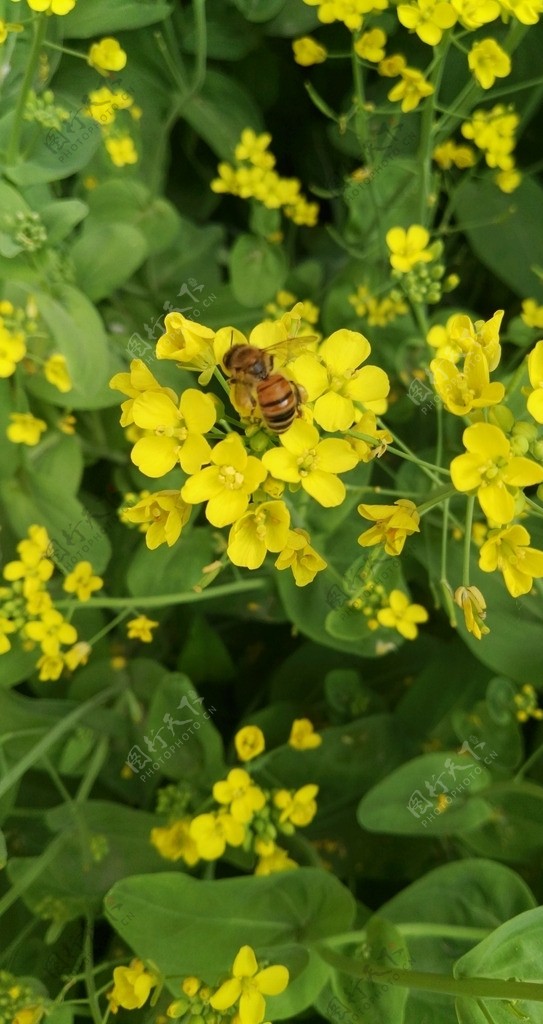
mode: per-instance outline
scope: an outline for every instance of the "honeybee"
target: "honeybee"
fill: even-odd
[[[235,406],[250,416],[257,405],[267,429],[277,433],[283,433],[291,426],[307,396],[305,389],[288,379],[281,373],[273,373],[274,359],[270,349],[263,349],[247,344],[235,344],[228,349],[223,358],[223,364],[230,378]]]

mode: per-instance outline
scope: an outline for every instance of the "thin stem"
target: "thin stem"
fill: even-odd
[[[463,563],[463,571],[462,582],[464,587],[469,587],[470,569],[470,560],[473,516],[475,500],[475,496],[469,496],[467,502],[465,529]]]
[[[6,152],[6,163],[9,167],[17,162],[19,154],[20,139],[23,125],[24,115],[28,97],[33,81],[46,32],[47,16],[43,13],[33,24],[34,36],[22,84],[20,89]]]
[[[85,982],[89,999],[89,1004],[95,1024],[102,1024],[102,1016],[97,995],[93,970],[93,919],[89,916],[86,923],[84,946],[84,960]]]
[[[449,517],[450,511],[450,498],[444,502],[443,509],[443,516],[441,542],[440,585],[445,607],[448,614],[451,627],[456,629],[457,621],[455,607],[452,597],[451,588],[447,576],[448,540]]]
[[[440,922],[406,922],[396,924],[397,932],[406,937],[428,937],[433,936],[437,937],[472,941],[476,943],[486,938],[493,929],[487,928],[445,924]],[[367,932],[364,928],[356,931],[347,932],[332,936],[326,939],[326,946],[343,945],[349,943],[359,943],[367,937]]]
[[[525,762],[514,777],[512,782],[519,782],[523,780],[526,773],[537,761],[543,754],[543,744],[535,750]]]
[[[131,608],[125,608],[108,624],[88,641],[91,647],[94,645],[110,632],[125,618],[131,613]]]
[[[63,833],[52,841],[42,855],[29,866],[22,876],[19,877],[0,901],[0,918],[13,905],[26,890],[50,865],[55,859],[59,851],[66,840],[68,833]]]
[[[222,585],[197,592],[191,591],[168,595],[116,598],[94,597],[87,603],[86,607],[101,608],[125,608],[132,609],[142,607],[148,609],[166,607],[181,604],[186,604],[265,588],[267,581],[264,577],[257,577],[257,579]],[[68,609],[74,606],[80,607],[80,603],[69,600],[55,601],[55,607],[59,609]]]
[[[434,90],[431,95],[426,98],[423,111],[420,143],[418,155],[418,162],[420,177],[419,208],[419,223],[426,227],[429,218],[432,174],[432,158],[435,105],[445,65],[446,54],[449,46],[450,34],[446,32],[443,37],[435,52],[434,70],[432,83]]]
[[[444,485],[430,496],[427,500],[417,507],[417,511],[421,516],[437,505],[455,496],[456,490],[448,485]]]

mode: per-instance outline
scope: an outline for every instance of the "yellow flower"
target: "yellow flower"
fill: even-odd
[[[10,619],[1,614],[0,615],[0,654],[4,654],[11,649],[11,645],[7,635],[16,631],[16,626]]]
[[[286,547],[290,524],[290,515],[284,501],[265,502],[248,510],[231,528],[228,541],[227,554],[234,565],[255,569],[262,565],[268,552],[280,552]]]
[[[318,16],[320,21],[326,24],[341,21],[352,31],[359,29],[363,22],[364,15],[375,11],[385,10],[389,5],[388,0],[303,0],[309,5],[318,7]]]
[[[242,130],[240,140],[236,145],[234,153],[236,160],[241,161],[248,160],[256,166],[270,166],[268,159],[262,159],[267,152],[268,148],[272,141],[272,136],[268,133],[261,133],[257,135],[252,128]]]
[[[345,486],[336,474],[352,470],[357,463],[356,456],[347,441],[339,439],[326,439],[321,442],[316,428],[302,420],[297,420],[280,438],[282,447],[267,451],[262,458],[262,465],[277,479],[292,483],[299,483],[308,494],[325,507],[336,507],[344,501],[346,494]]]
[[[526,528],[520,525],[513,525],[503,529],[490,531],[480,550],[479,566],[484,572],[502,571],[505,584],[510,594],[515,598],[529,593],[533,585],[533,579],[543,577],[543,552],[530,547],[530,536]]]
[[[506,194],[510,194],[518,188],[522,180],[522,175],[516,168],[512,167],[512,168],[500,171],[496,174],[494,179],[500,190]]]
[[[499,104],[489,110],[476,110],[472,115],[471,120],[464,122],[461,126],[462,135],[466,138],[474,141],[476,146],[484,152],[487,165],[492,168],[496,167],[505,171],[511,170],[515,164],[512,155],[515,145],[515,133],[519,123],[519,117],[513,110],[511,106],[507,108]]]
[[[289,857],[286,851],[277,845],[271,840],[255,839],[254,849],[259,858],[254,871],[255,876],[266,876],[281,871],[296,869],[299,865]]]
[[[50,579],[54,571],[54,563],[43,556],[48,551],[51,543],[44,528],[32,525],[29,530],[29,539],[22,540],[17,546],[17,551],[20,556],[20,560],[11,561],[3,567],[3,578],[10,582],[23,580],[23,593],[26,599],[42,589],[43,584]]]
[[[508,55],[493,38],[487,38],[474,43],[468,55],[468,65],[479,85],[484,89],[491,88],[497,78],[507,77],[511,71],[511,61]]]
[[[150,837],[151,842],[158,851],[164,858],[175,862],[181,859],[190,867],[194,866],[199,860],[198,850],[195,842],[190,833],[191,818],[180,819],[165,827],[156,827],[151,830]]]
[[[11,1024],[39,1024],[45,1012],[44,1006],[29,1006],[17,1011],[15,1015],[12,1019]]]
[[[543,11],[541,0],[501,0],[503,9],[505,13],[511,13],[517,20],[526,25],[533,25],[537,23],[540,15]]]
[[[400,4],[397,9],[398,18],[401,24],[417,34],[422,41],[431,46],[436,46],[441,40],[444,31],[452,27],[457,19],[457,15],[450,3],[443,0],[416,0],[416,3]]]
[[[92,651],[91,645],[84,641],[81,641],[73,646],[72,648],[64,653],[64,661],[67,668],[72,672],[79,667],[87,664],[90,655]]]
[[[102,588],[104,584],[103,580],[98,576],[93,575],[92,564],[88,561],[82,561],[77,563],[73,570],[65,579],[63,583],[63,589],[68,593],[75,593],[79,601],[85,601],[89,600],[93,592]]]
[[[486,603],[482,594],[478,588],[474,586],[461,586],[455,591],[454,598],[455,602],[463,611],[466,628],[476,639],[480,639],[490,632],[489,627],[485,625],[484,621],[486,617]]]
[[[91,44],[87,58],[87,63],[101,73],[116,72],[121,70],[126,66],[127,60],[127,56],[116,39],[109,37],[105,37],[98,42]]]
[[[365,547],[383,543],[385,552],[392,556],[399,555],[403,549],[406,538],[416,532],[420,532],[419,527],[420,517],[414,503],[408,499],[399,499],[392,505],[374,505],[362,504],[358,506],[358,511],[363,517],[374,521],[376,524],[359,536],[358,543]]]
[[[416,109],[422,99],[430,95],[434,92],[434,86],[425,79],[424,74],[419,70],[414,68],[406,67],[401,71],[401,81],[394,86],[390,91],[387,98],[392,102],[396,102],[401,100],[401,109],[404,113],[412,111]]]
[[[200,979],[193,976],[189,976],[183,980],[182,987],[184,994],[192,998],[198,993],[202,985],[202,983]]]
[[[526,684],[521,687],[521,692],[514,696],[514,702],[516,706],[516,717],[519,722],[526,722],[530,717],[540,721],[543,717],[543,710],[537,707],[538,695],[534,687],[530,684]]]
[[[66,360],[64,356],[57,353],[49,357],[46,361],[43,368],[44,375],[47,381],[57,388],[61,392],[66,393],[72,389],[73,383],[69,373]]]
[[[263,481],[266,475],[266,470],[260,461],[254,456],[248,456],[239,434],[231,433],[222,441],[217,444],[210,453],[209,461],[214,464],[197,472],[186,482],[181,491],[181,498],[191,504],[207,501],[205,513],[209,522],[216,527],[230,525],[244,514],[249,503],[249,497]]]
[[[220,780],[213,785],[212,793],[214,798],[219,804],[226,805],[234,820],[243,824],[250,822],[256,812],[262,810],[266,803],[266,798],[261,789],[254,784],[249,774],[243,768],[232,768],[225,780]]]
[[[238,953],[233,965],[231,978],[222,984],[209,1000],[211,1006],[222,1013],[239,1001],[239,1011],[237,1015],[240,1024],[262,1024],[265,1017],[265,995],[277,995],[283,992],[288,985],[289,975],[287,968],[281,965],[270,966],[260,971],[253,949],[249,946],[242,946]]]
[[[488,363],[481,347],[475,344],[465,357],[463,370],[459,371],[453,363],[445,359],[438,358],[431,361],[430,366],[436,391],[444,403],[448,411],[456,415],[463,416],[477,408],[486,408],[502,401],[505,393],[505,386],[499,382],[490,383]]]
[[[36,667],[39,671],[39,681],[55,681],[59,679],[64,668],[64,660],[62,654],[44,654],[37,660]]]
[[[474,151],[470,146],[458,145],[452,140],[448,140],[436,147],[433,151],[432,155],[438,166],[445,170],[450,169],[453,165],[460,169],[465,169],[474,166],[476,162],[476,156]]]
[[[106,137],[104,141],[105,147],[112,162],[117,167],[122,167],[135,164],[138,160],[138,154],[131,136],[127,135],[116,137]]]
[[[69,436],[72,436],[76,433],[75,429],[77,421],[75,416],[71,414],[67,414],[58,420],[56,425],[61,432]]]
[[[328,432],[345,431],[352,425],[358,413],[355,403],[360,403],[379,415],[386,410],[386,398],[390,389],[390,382],[384,370],[374,365],[361,366],[371,353],[371,344],[361,333],[342,328],[334,333],[319,347],[318,356],[308,353],[300,356],[290,365],[293,375],[306,391],[310,402],[315,401],[313,412],[315,421]],[[344,462],[340,454],[344,443],[340,440],[323,442],[323,444],[336,446],[338,461],[337,472],[346,472],[338,466]],[[294,424],[284,436],[288,436],[296,427],[309,425],[300,423]]]
[[[234,738],[234,743],[237,755],[239,760],[245,762],[252,760],[265,750],[265,742],[264,735],[259,727],[250,725],[244,727],[237,732]]]
[[[115,967],[113,973],[114,987],[107,995],[112,1013],[117,1013],[119,1007],[129,1010],[140,1008],[144,1005],[150,995],[151,989],[157,985],[158,981],[155,975],[147,971],[143,962],[135,957],[128,967]]]
[[[297,750],[313,749],[321,745],[322,741],[322,737],[314,731],[314,727],[309,719],[304,718],[293,721],[288,742],[290,746]]]
[[[452,482],[456,489],[463,492],[477,492],[478,500],[487,518],[500,525],[509,523],[515,515],[515,498],[520,488],[543,481],[543,468],[527,458],[512,455],[511,443],[499,427],[485,423],[476,423],[464,430],[463,439],[467,452],[453,459],[450,467]]]
[[[190,825],[190,837],[195,843],[199,856],[205,860],[216,860],[224,854],[227,845],[238,847],[244,842],[246,832],[244,824],[235,820],[233,816],[222,810],[217,813],[208,813],[195,816]]]
[[[52,14],[62,16],[68,14],[75,6],[76,0],[27,0],[28,5],[34,12],[45,12],[50,15]]]
[[[327,56],[327,51],[325,47],[310,36],[305,36],[293,41],[292,45],[294,56],[296,63],[304,67],[310,66],[324,62]]]
[[[407,66],[405,58],[400,54],[393,54],[381,60],[377,68],[378,74],[384,77],[396,77],[400,75]]]
[[[12,375],[16,369],[16,364],[23,359],[27,352],[24,336],[22,332],[10,332],[0,323],[0,378],[6,378]]]
[[[528,395],[527,404],[528,411],[538,423],[543,423],[543,340],[539,340],[536,344],[534,348],[530,353],[527,361],[530,384],[533,389]]]
[[[123,509],[123,521],[145,525],[145,543],[150,550],[154,550],[165,542],[170,548],[177,541],[190,517],[191,507],[182,500],[178,490],[164,490],[145,495],[132,506]]]
[[[300,527],[289,531],[286,545],[276,561],[274,566],[280,571],[291,568],[296,585],[301,586],[307,585],[313,581],[318,572],[324,570],[327,566],[326,562],[309,544],[309,534]]]
[[[158,621],[151,620],[144,615],[141,615],[128,621],[127,625],[128,639],[137,639],[143,642],[149,643],[153,641],[152,630],[158,626]]]
[[[539,305],[536,300],[530,298],[522,301],[522,306],[521,319],[527,326],[539,329],[543,329],[543,305]]]
[[[104,86],[97,90],[94,90],[89,93],[89,104],[85,111],[87,115],[104,126],[113,124],[116,118],[116,112],[119,110],[129,109],[133,104],[133,99],[125,92],[121,90],[110,90],[108,87]]]
[[[370,62],[378,63],[384,59],[387,39],[386,33],[378,27],[367,32],[363,33],[354,45],[354,50],[359,57]]]
[[[77,632],[73,625],[65,620],[60,612],[56,609],[45,610],[40,620],[26,622],[24,629],[24,635],[32,641],[39,642],[44,654],[56,656],[59,652],[61,644],[72,645],[77,641]]]
[[[501,10],[499,0],[451,0],[452,5],[457,14],[459,19],[464,27],[468,29],[475,29],[496,19],[500,16]]]
[[[10,418],[11,422],[6,431],[7,438],[13,443],[20,443],[32,446],[39,444],[41,434],[47,430],[47,425],[45,421],[35,417],[30,413],[11,413]]]
[[[446,328],[449,342],[455,348],[466,354],[476,345],[481,347],[487,361],[490,371],[494,370],[500,361],[501,353],[499,332],[504,313],[504,310],[498,310],[489,321],[480,320],[473,323],[467,315],[461,314],[453,315],[447,322]]]
[[[386,235],[386,242],[391,254],[390,259],[391,267],[403,273],[408,273],[418,262],[431,262],[432,254],[427,248],[430,236],[427,230],[422,225],[414,224],[409,227],[407,231],[399,227],[391,228]]]
[[[431,327],[427,335],[426,340],[429,345],[437,350],[439,357],[445,359],[455,365],[460,359],[464,350],[460,345],[457,337],[451,338],[450,333],[450,326],[454,319],[454,315],[447,320],[446,325],[436,324]]]
[[[155,392],[167,395],[173,402],[177,402],[177,396],[172,389],[163,387],[156,379],[146,365],[141,359],[133,359],[130,364],[130,372],[123,372],[114,375],[109,382],[109,388],[117,390],[128,396],[128,401],[121,403],[122,415],[119,423],[123,428],[134,423],[133,412],[134,400],[140,395],[150,392]]]
[[[385,428],[378,428],[375,413],[367,411],[351,427],[353,434],[364,434],[376,441],[373,445],[368,441],[350,435],[348,439],[359,460],[365,463],[383,454],[387,445],[391,444],[394,436]]]
[[[408,597],[401,590],[393,590],[388,597],[388,606],[377,610],[377,619],[380,625],[387,628],[396,629],[405,639],[414,640],[418,634],[417,624],[428,621],[428,613],[424,607],[418,604],[410,604]]]
[[[311,823],[317,811],[316,797],[319,791],[319,786],[312,784],[308,784],[295,791],[283,789],[276,792],[273,799],[275,805],[280,811],[279,823],[283,824],[289,822],[296,827],[304,827]]]
[[[153,431],[154,435],[141,438],[135,444],[130,458],[142,472],[153,478],[162,477],[178,464],[187,473],[196,473],[212,456],[211,447],[203,435],[213,427],[216,417],[216,407],[212,397],[196,389],[190,388],[183,392],[178,404],[167,394],[155,390],[141,394],[133,400],[132,415],[137,426],[148,431]]]

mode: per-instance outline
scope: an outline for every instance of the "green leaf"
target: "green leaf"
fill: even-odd
[[[138,597],[189,592],[201,581],[204,567],[214,560],[214,543],[211,533],[207,527],[198,527],[191,530],[189,534],[183,534],[178,542],[171,548],[164,544],[152,552],[144,544],[138,549],[130,565],[127,575],[127,586],[130,594]]]
[[[106,913],[120,934],[140,958],[152,960],[171,981],[167,983],[172,992],[178,993],[178,979],[194,974],[212,985],[229,973],[238,950],[245,944],[252,945],[258,959],[286,965],[292,973],[289,985],[281,996],[266,999],[266,1010],[272,1020],[293,1016],[309,1006],[326,980],[326,972],[320,960],[305,950],[308,944],[349,928],[354,918],[355,904],[352,896],[335,877],[318,869],[301,868],[269,876],[201,881],[184,875],[171,873],[124,879],[115,885],[106,899]],[[129,919],[125,926],[112,919],[107,906],[113,899]]]
[[[230,270],[232,290],[235,298],[244,305],[253,307],[269,301],[283,285],[287,274],[287,264],[283,251],[262,238],[251,235],[240,235],[236,241],[230,253]]]
[[[47,231],[47,240],[49,245],[55,245],[66,238],[77,224],[81,222],[88,214],[89,208],[86,203],[76,199],[61,199],[48,204],[39,211]]]
[[[222,639],[219,632],[211,626],[206,618],[201,615],[195,615],[190,625],[189,630],[178,661],[178,668],[189,676],[195,684],[206,682],[215,682],[223,685],[229,683],[236,675],[234,663],[226,645]]]
[[[244,128],[250,127],[259,132],[263,130],[262,114],[250,93],[234,79],[221,72],[208,69],[204,83],[198,94],[190,99],[183,107],[181,112],[182,116],[207,143],[216,155],[222,159],[232,160],[234,150]]]
[[[520,864],[540,861],[543,850],[543,788],[532,781],[512,782],[494,784],[487,798],[493,810],[492,818],[475,834],[466,837],[467,844],[473,853],[484,856],[490,856]]]
[[[87,222],[81,235],[71,248],[71,255],[80,287],[92,300],[97,301],[110,295],[130,278],[146,259],[147,253],[147,246],[145,238],[141,231],[126,223],[99,224]]]
[[[384,1021],[393,1021],[397,1024],[403,1024],[406,1003],[410,991],[393,984],[371,982],[372,969],[368,964],[368,980],[341,972],[332,980],[330,986],[340,1004],[356,1017],[360,1016],[365,1024],[380,1024]],[[410,959],[406,943],[399,930],[379,916],[373,916],[366,925],[366,939],[362,947],[356,947],[348,952],[355,964],[364,965],[368,959],[379,968],[388,970],[392,968],[409,969]],[[331,1020],[341,1019],[341,1011],[331,1001],[326,1008]]]
[[[235,5],[248,21],[253,22],[262,22],[270,20],[280,13],[285,4],[285,0],[234,0]]]
[[[543,265],[543,189],[533,178],[524,177],[519,188],[510,195],[502,193],[490,177],[478,181],[466,180],[461,183],[456,193],[455,210],[458,221],[467,236],[476,255],[487,268],[521,297],[535,297],[540,303],[543,299],[543,283],[534,271],[534,267]]]
[[[13,182],[22,187],[58,181],[85,169],[101,141],[98,124],[83,114],[83,107],[68,106],[71,118],[66,124],[62,133],[36,125],[25,125],[22,134],[22,145],[26,154],[25,161],[4,169],[4,174]]]
[[[161,772],[169,778],[188,781],[202,786],[210,785],[224,774],[225,770],[222,740],[211,719],[215,710],[214,706],[201,703],[190,680],[182,674],[168,674],[161,681],[153,696],[143,730],[153,744],[154,750],[150,755],[154,761],[159,761]],[[142,738],[139,746],[144,746]]]
[[[102,36],[110,32],[132,29],[153,24],[168,17],[171,10],[171,5],[161,0],[118,0],[112,5],[110,0],[92,0],[91,3],[79,3],[68,15],[64,16],[62,23],[66,38],[86,39],[90,36]]]
[[[109,224],[119,222],[131,224],[144,235],[149,253],[161,252],[173,243],[181,225],[181,220],[174,206],[166,198],[153,196],[147,187],[138,181],[109,179],[91,191],[88,201],[93,223]]]
[[[454,975],[457,979],[478,977],[541,983],[541,944],[543,936],[543,908],[539,907],[520,914],[499,927],[487,938],[455,963]],[[524,1000],[510,1000],[457,998],[458,1017],[461,1024],[478,1024],[483,1021],[494,1024],[511,1024],[513,1005],[515,1018],[537,1024],[543,1023],[543,1003]]]
[[[471,795],[490,785],[491,777],[487,769],[475,758],[453,751],[443,751],[439,753],[422,755],[401,766],[380,782],[362,799],[358,809],[358,822],[368,830],[403,835],[442,835],[462,833],[478,828],[491,818],[492,810],[487,800]],[[450,802],[440,807],[440,795]]]

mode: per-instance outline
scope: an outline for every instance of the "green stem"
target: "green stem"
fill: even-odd
[[[205,8],[206,0],[193,0],[193,7],[195,26],[196,52],[195,72],[189,95],[196,93],[200,88],[204,81],[206,72],[207,50],[207,29]]]
[[[43,13],[33,24],[34,35],[23,80],[20,89],[6,152],[6,165],[11,166],[17,162],[19,155],[19,147],[24,118],[24,114],[28,97],[33,81],[46,32],[47,16]]]
[[[86,800],[106,760],[109,749],[109,739],[102,736],[94,752],[78,789],[75,799],[75,803],[79,804]]]
[[[126,617],[131,613],[131,609],[125,608],[107,625],[90,639],[88,642],[90,646],[94,645],[110,632]]]
[[[455,607],[452,597],[451,588],[448,581],[447,574],[448,540],[448,532],[450,508],[450,498],[444,502],[443,509],[443,520],[442,525],[441,548],[440,584],[444,605],[448,614],[451,627],[456,629],[457,621]]]
[[[68,832],[56,837],[49,845],[43,854],[29,866],[22,876],[19,877],[0,901],[0,918],[11,907],[34,881],[52,864],[66,840]]]
[[[470,568],[470,559],[472,535],[472,526],[475,501],[475,496],[469,496],[467,501],[464,544],[462,585],[469,588]]]
[[[434,70],[431,83],[434,87],[433,93],[427,97],[424,106],[422,117],[421,135],[417,160],[419,169],[420,181],[419,204],[419,223],[426,227],[430,218],[429,213],[432,207],[430,201],[432,190],[432,159],[435,105],[444,69],[447,52],[450,40],[450,33],[446,32],[435,51]]]
[[[78,51],[72,49],[63,45],[59,45],[54,43],[50,41],[45,41],[44,44],[47,48],[67,55],[74,56],[78,58],[86,61],[87,55]]]
[[[441,503],[448,500],[457,494],[456,490],[448,485],[444,485],[433,493],[427,500],[420,505],[417,506],[417,511],[419,515],[423,515],[432,508]]]
[[[439,993],[480,999],[487,998],[511,1001],[520,1000],[543,1002],[543,984],[491,978],[456,978],[431,972],[413,971],[398,968],[388,969],[377,969],[371,965],[371,974],[369,966],[348,956],[333,952],[323,946],[317,946],[317,952],[325,961],[341,971],[377,984],[384,984]]]
[[[89,916],[86,921],[86,925],[84,943],[84,959],[85,981],[88,997],[90,1007],[94,1024],[102,1024],[102,1016],[97,995],[93,970],[93,919]]]
[[[517,774],[513,777],[513,782],[519,782],[523,780],[527,771],[535,764],[543,754],[543,745],[540,745],[530,756],[521,767]]]
[[[267,581],[264,577],[259,577],[254,580],[248,580],[237,583],[227,584],[196,592],[191,591],[168,595],[132,597],[120,598],[92,597],[85,607],[114,609],[119,608],[133,609],[143,607],[147,609],[167,607],[182,604],[188,604],[217,597],[222,597],[265,588]],[[69,600],[55,601],[55,607],[59,609],[66,609],[75,606],[81,608],[80,603]]]
[[[457,925],[450,925],[438,922],[407,922],[396,925],[398,932],[407,938],[412,937],[436,937],[477,942],[481,941],[489,935],[492,929]],[[342,933],[326,939],[326,945],[336,946],[351,943],[358,943],[367,938],[367,932],[364,928],[356,931]]]

